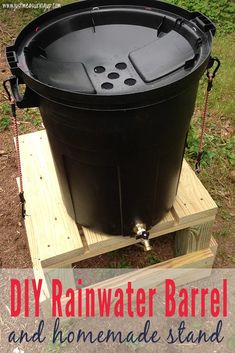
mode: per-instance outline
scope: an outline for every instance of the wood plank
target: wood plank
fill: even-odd
[[[184,159],[177,195],[172,211],[178,223],[185,223],[195,220],[199,220],[204,217],[215,216],[217,212],[217,206],[213,199],[212,199],[210,195],[186,161]]]
[[[128,282],[131,280],[133,288],[142,288],[146,290],[150,288],[157,288],[159,293],[163,289],[166,278],[171,278],[175,280],[177,286],[184,285],[203,278],[210,276],[212,267],[214,260],[214,255],[210,248],[205,250],[199,251],[186,255],[169,260],[162,263],[129,272],[92,285],[90,288],[92,288],[96,291],[98,289],[110,289],[114,290],[118,288],[125,290]],[[64,308],[68,299],[64,297],[62,300],[62,307]],[[82,296],[82,300],[84,304],[85,292],[83,289]],[[185,271],[179,271],[183,269]],[[75,293],[75,299],[77,296]]]
[[[218,245],[214,237],[212,235],[210,246],[211,251],[214,253],[215,257],[216,257],[218,246]]]
[[[196,251],[208,248],[210,244],[212,236],[212,234],[213,220],[212,222],[208,222],[203,224],[192,227],[187,228],[176,232],[175,239],[175,250],[176,256],[178,256],[190,253]]]
[[[102,288],[108,288],[121,287],[122,285],[126,285],[127,281],[131,279],[133,283],[138,281],[140,285],[146,284],[146,279],[150,278],[152,283],[156,283],[157,279],[156,275],[159,273],[155,271],[157,270],[160,274],[162,270],[177,269],[193,269],[193,270],[201,268],[204,269],[208,268],[211,269],[214,261],[215,256],[212,250],[216,244],[214,237],[208,249],[198,251],[171,259],[166,261],[143,268],[131,272],[131,277],[130,272],[114,278],[109,279],[101,283],[96,284],[97,287]],[[182,283],[187,283],[186,278],[182,278]],[[171,273],[168,271],[169,277]],[[193,280],[195,280],[194,276]],[[188,279],[192,280],[192,278]]]
[[[113,236],[108,235],[101,233],[95,232],[87,228],[83,227],[83,231],[86,238],[86,240],[90,250],[95,247],[95,248],[103,246],[109,247],[113,250],[122,247],[130,245],[137,243],[137,242],[134,237]],[[168,230],[174,225],[175,221],[174,217],[172,216],[171,212],[169,212],[160,223],[153,228],[153,232],[155,232],[156,233],[166,229]],[[151,234],[150,237],[151,239]]]
[[[75,282],[73,268],[71,264],[70,266],[62,267],[54,269],[44,269],[44,277],[46,281],[46,285],[49,293],[51,294],[52,289],[51,282],[52,284],[52,279],[58,279],[63,283],[63,287],[64,293],[69,288],[71,288],[76,289],[76,285]]]
[[[42,262],[45,261],[44,265],[46,265],[46,260],[52,258],[58,263],[63,260],[76,255],[84,251],[80,235],[75,221],[69,216],[63,203],[61,194],[48,142],[45,131],[42,131],[25,135],[19,137],[22,166],[22,170],[27,213],[26,222],[27,235],[31,242],[31,254],[33,262],[38,261]]]
[[[122,248],[139,243],[136,241],[134,237],[129,237],[115,236],[113,240],[113,244],[111,246],[109,243],[103,244],[100,241],[99,246],[95,247],[95,246],[91,249],[86,249],[84,253],[83,254],[75,255],[75,257],[66,259],[62,262],[60,262],[59,266],[65,266],[70,264],[71,262],[74,263],[81,261],[110,252]],[[174,227],[164,230],[154,234],[154,238],[164,235],[172,233],[178,230],[186,228],[184,224],[176,224]],[[58,266],[58,263],[54,263],[53,258],[48,261],[47,262],[47,266],[51,268],[54,268]],[[214,221],[214,216],[205,220],[205,222],[210,222]],[[193,226],[197,225],[197,223],[193,222],[189,226]]]
[[[171,278],[175,280],[177,286],[184,285],[210,276],[216,253],[217,244],[214,238],[212,238],[209,249],[202,250],[178,257],[164,262],[140,269],[129,272],[124,274],[92,285],[92,287],[95,291],[98,288],[112,289],[121,288],[125,289],[128,281],[131,279],[133,288],[142,288],[146,289],[153,288],[157,288],[160,293],[163,289],[165,278]],[[45,300],[42,304],[42,309],[45,316],[46,317],[51,315],[51,305],[50,300]],[[65,297],[62,301],[62,306],[64,310],[67,301]],[[182,268],[185,272],[180,271]],[[74,288],[73,283],[71,288]],[[82,298],[84,300],[84,293]]]
[[[213,237],[210,244],[210,248],[184,255],[164,262],[140,269],[125,273],[116,277],[91,285],[94,290],[99,288],[112,289],[120,288],[125,289],[128,281],[131,279],[133,288],[143,288],[148,290],[150,288],[157,288],[159,293],[163,288],[166,277],[174,279],[177,286],[184,285],[210,276],[215,257],[214,251],[217,244]],[[46,300],[42,306],[43,312],[46,317],[51,315],[51,307],[50,300]],[[62,301],[62,307],[64,308],[67,302],[65,297]],[[84,299],[84,290],[83,295],[82,299]],[[176,271],[183,269],[183,271]]]

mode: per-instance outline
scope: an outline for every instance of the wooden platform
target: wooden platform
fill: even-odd
[[[45,130],[34,133],[20,136],[20,147],[22,163],[22,170],[27,212],[25,223],[32,260],[34,269],[49,268],[60,268],[70,266],[74,263],[82,260],[137,243],[134,237],[111,236],[94,232],[83,227],[79,228],[73,219],[68,215],[63,202]],[[200,259],[202,266],[210,259],[208,266],[212,266],[216,245],[211,236],[211,228],[217,212],[217,206],[188,164],[184,160],[177,198],[171,211],[161,222],[151,229],[151,238],[159,237],[176,231],[176,255],[182,255],[183,259],[174,259],[175,263],[166,262],[164,266],[178,266],[183,260],[183,267]],[[199,251],[195,256],[194,251]],[[191,258],[187,257],[190,252]]]

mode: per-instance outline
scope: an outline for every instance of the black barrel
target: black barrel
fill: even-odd
[[[90,228],[112,234],[132,234],[136,223],[143,223],[149,228],[161,220],[172,206],[177,190],[187,134],[195,103],[199,80],[208,66],[215,27],[205,16],[197,12],[190,12],[169,4],[153,0],[87,0],[65,6],[44,14],[26,26],[19,35],[14,45],[7,48],[7,57],[13,76],[10,80],[12,92],[20,108],[37,106],[40,110],[50,143],[65,203],[69,211],[67,199],[71,196],[77,222]],[[18,85],[23,83],[27,86],[24,96],[20,96]]]

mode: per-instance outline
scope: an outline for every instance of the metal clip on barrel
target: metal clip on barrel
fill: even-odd
[[[207,91],[210,92],[213,86],[213,80],[215,77],[221,65],[221,64],[220,60],[216,57],[210,57],[210,58],[207,69],[208,84]],[[213,72],[211,74],[209,69],[213,67],[216,62],[216,66]]]

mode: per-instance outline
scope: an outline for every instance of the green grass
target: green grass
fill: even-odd
[[[213,49],[213,55],[218,56],[221,61],[221,67],[219,71],[217,76],[214,81],[214,87],[211,93],[210,102],[210,107],[212,114],[215,112],[220,116],[229,116],[235,120],[235,107],[234,103],[235,89],[234,81],[235,75],[234,56],[235,40],[235,34],[231,34],[221,37],[216,37],[214,42]]]
[[[187,9],[191,11],[198,11],[204,14],[209,17],[211,21],[215,23],[220,36],[226,33],[230,33],[235,31],[235,20],[234,16],[235,10],[235,3],[230,0],[212,0],[214,1],[208,0],[164,0],[168,2]]]
[[[161,258],[160,260],[159,257],[154,253],[147,253],[146,255],[146,259],[149,263],[149,265],[153,265],[157,263],[160,263],[161,262]]]
[[[26,108],[24,112],[24,121],[29,122],[31,122],[36,128],[42,125],[42,120],[38,109],[36,108]]]
[[[6,116],[1,116],[0,119],[0,131],[2,131],[8,129],[11,124],[11,120],[10,117]]]
[[[9,104],[10,103],[5,103],[0,106],[0,131],[3,131],[9,128],[11,124],[11,108]]]
[[[128,261],[127,262],[125,258],[122,258],[118,261],[110,262],[109,267],[112,269],[121,269],[128,268],[130,267]]]
[[[215,232],[215,236],[220,237],[224,237],[222,238],[230,236],[230,229],[226,228],[222,230],[216,233]]]

